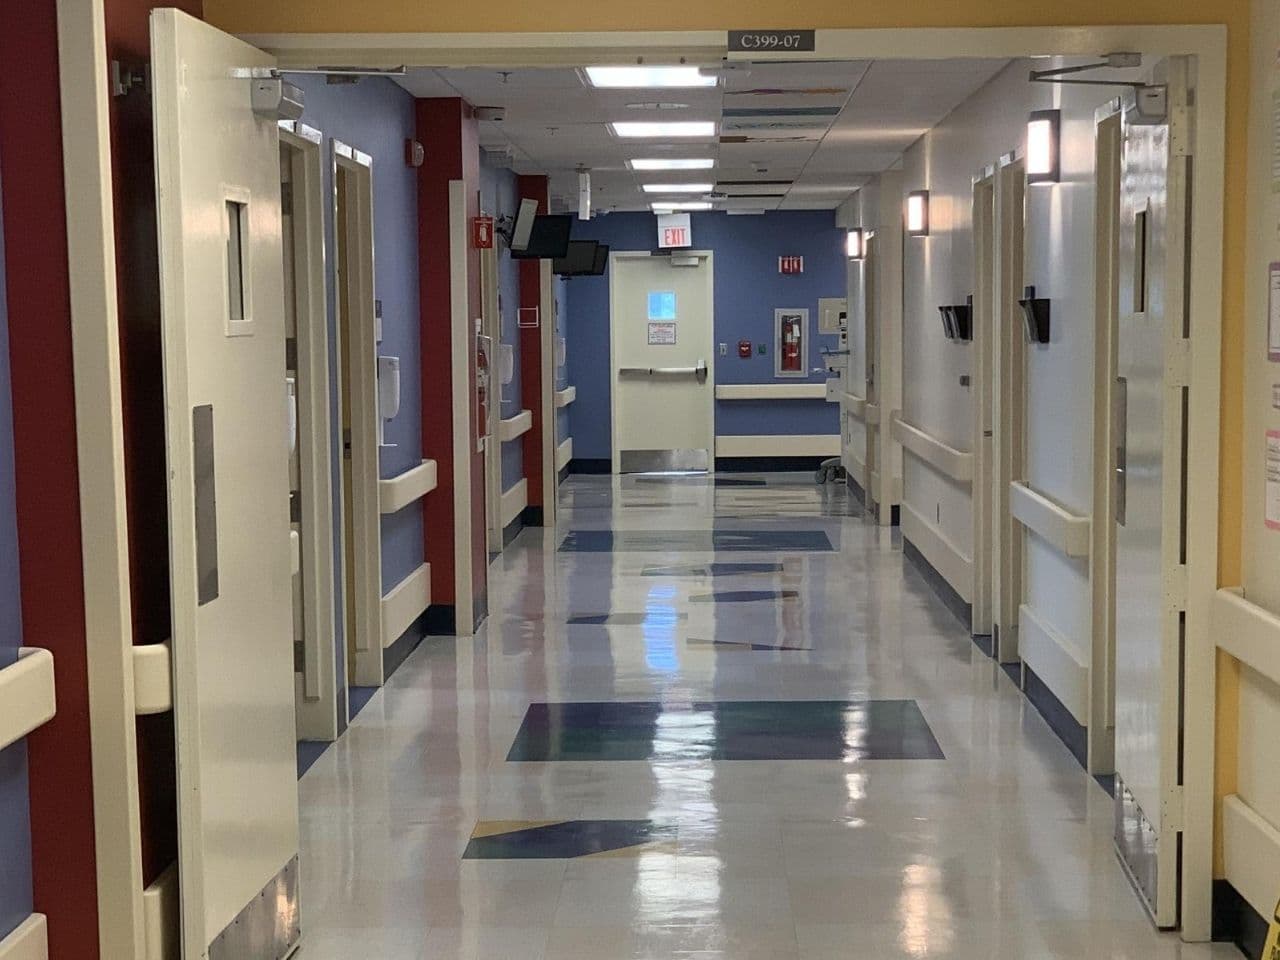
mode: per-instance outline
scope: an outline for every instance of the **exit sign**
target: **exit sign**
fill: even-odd
[[[686,248],[692,246],[691,218],[687,212],[679,214],[668,214],[658,216],[658,249]]]
[[[804,256],[779,256],[779,273],[786,275],[804,274]]]

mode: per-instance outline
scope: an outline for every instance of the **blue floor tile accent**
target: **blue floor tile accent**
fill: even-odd
[[[943,759],[943,752],[914,700],[871,700],[863,701],[734,701],[685,704],[657,702],[594,702],[532,703],[507,757],[508,761],[555,761],[650,760],[659,755],[665,760],[802,760]]]
[[[641,575],[646,577],[695,578],[779,573],[785,570],[783,563],[719,562],[720,563],[656,566],[649,566],[644,568]]]
[[[771,600],[791,600],[800,596],[796,590],[743,590],[741,591],[718,591],[710,594],[694,595],[689,597],[689,603],[734,603],[753,602]]]
[[[675,613],[668,609],[664,609],[641,613],[583,614],[570,616],[565,623],[569,625],[609,625],[626,626],[664,624],[687,620],[688,613]]]
[[[463,859],[570,859],[630,849],[637,855],[646,847],[657,842],[675,841],[676,827],[656,823],[650,820],[572,820],[553,823],[532,823],[527,826],[509,823],[488,824],[483,822],[477,825],[476,832],[486,835],[473,835],[463,853]],[[487,832],[490,826],[513,828],[499,833]]]
[[[641,531],[571,530],[559,546],[562,552],[716,552],[720,551],[759,552],[791,551],[796,552],[829,552],[834,549],[827,533],[814,530],[735,530],[718,528],[710,531]]]

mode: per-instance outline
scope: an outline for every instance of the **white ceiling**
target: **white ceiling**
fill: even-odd
[[[642,193],[642,183],[716,181],[717,192],[729,195],[716,206],[728,209],[830,209],[839,205],[870,176],[893,167],[914,141],[982,86],[1008,62],[1003,60],[956,59],[937,61],[873,61],[752,64],[726,70],[718,86],[698,89],[603,90],[590,87],[579,71],[571,69],[519,69],[504,74],[490,69],[412,69],[397,82],[417,97],[461,97],[477,107],[504,107],[504,121],[480,123],[482,148],[508,154],[516,172],[550,175],[554,210],[576,210],[579,166],[591,170],[594,209],[647,210],[656,196]],[[627,120],[711,120],[719,124],[719,137],[690,142],[626,140],[614,136],[607,124]],[[709,157],[718,160],[714,171],[632,172],[625,162],[636,157]],[[654,109],[659,102],[679,107]]]

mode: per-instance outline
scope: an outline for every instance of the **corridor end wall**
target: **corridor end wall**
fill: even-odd
[[[812,338],[805,364],[810,371],[821,364],[820,348],[836,348],[837,337],[818,334],[818,298],[843,297],[846,289],[844,234],[836,226],[834,210],[818,211],[780,211],[751,216],[731,216],[722,212],[692,214],[693,249],[714,251],[714,362],[716,384],[823,383],[826,375],[810,373],[806,379],[774,379],[774,308],[808,308]],[[574,441],[575,468],[590,468],[611,458],[610,387],[610,276],[575,278],[567,280],[568,382],[577,388],[577,398],[569,412],[569,424]],[[795,400],[716,400],[715,436],[772,436],[838,434],[838,406],[819,399]],[[611,245],[611,252],[656,250],[657,243],[656,217],[645,212],[620,212],[597,216],[589,222],[575,222],[573,237]],[[778,257],[789,255],[804,256],[804,274],[780,275]],[[736,353],[739,339],[766,345],[767,353],[743,360]],[[725,343],[728,355],[719,357],[718,346]]]

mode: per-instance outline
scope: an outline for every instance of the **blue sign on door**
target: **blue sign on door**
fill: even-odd
[[[651,291],[648,295],[648,321],[673,321],[677,319],[676,306],[676,295],[674,291]]]

